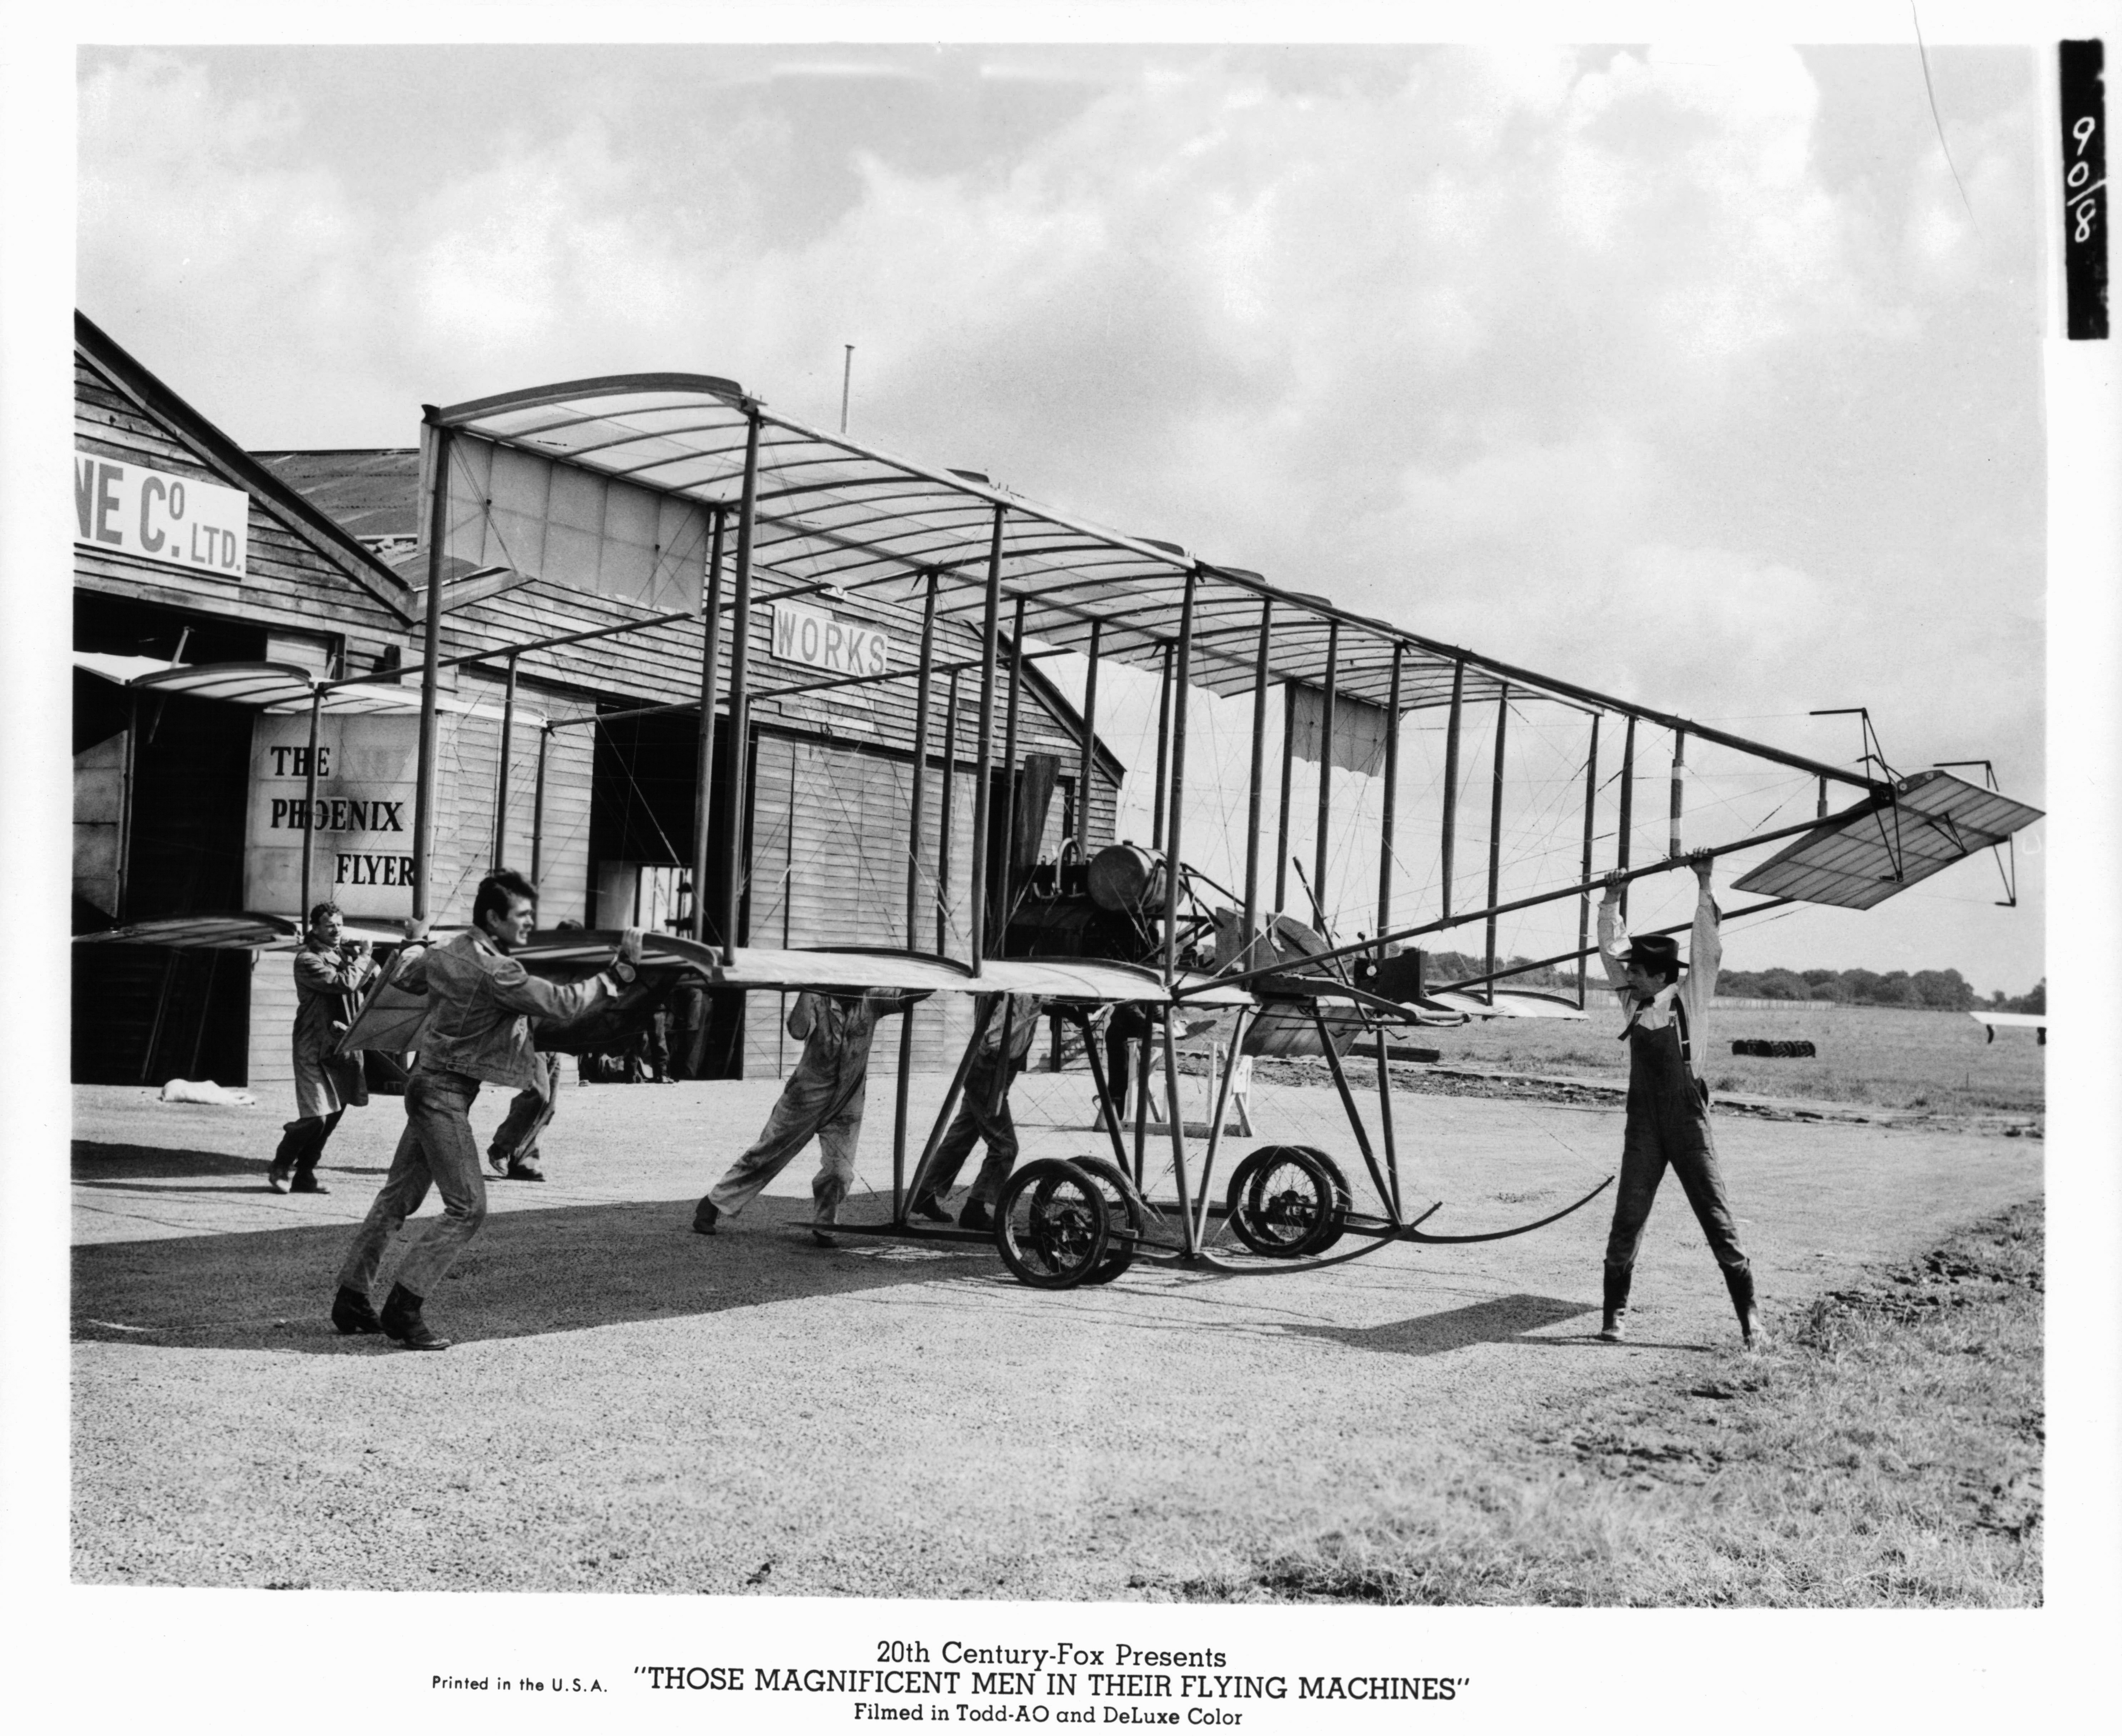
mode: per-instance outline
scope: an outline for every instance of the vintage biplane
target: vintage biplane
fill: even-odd
[[[914,462],[777,413],[727,379],[649,374],[580,380],[428,411],[422,453],[426,618],[413,916],[428,918],[442,619],[453,594],[488,595],[600,561],[591,526],[632,522],[624,558],[643,564],[639,603],[616,623],[478,652],[488,662],[685,618],[704,625],[698,697],[647,710],[696,712],[701,744],[689,932],[652,937],[636,993],[556,1047],[606,1043],[688,982],[717,991],[888,991],[914,996],[1033,995],[1076,1033],[1103,1113],[1104,1149],[1026,1163],[1012,1176],[993,1239],[1017,1277],[1047,1288],[1110,1280],[1137,1258],[1261,1271],[1305,1269],[1400,1243],[1465,1243],[1526,1234],[1583,1206],[1608,1184],[1529,1223],[1446,1234],[1405,1197],[1388,1060],[1394,1032],[1439,1018],[1572,1015],[1587,1005],[1586,971],[1557,992],[1552,973],[1588,958],[1592,893],[1672,872],[1691,857],[1769,854],[1737,875],[1736,890],[1760,895],[1732,918],[1802,901],[1863,910],[1984,849],[2003,849],[2037,811],[1939,768],[1899,776],[1871,749],[1855,767],[1817,759],[1433,640],[1162,540],[1119,533],[1026,499],[979,474]],[[761,698],[910,682],[916,708],[904,830],[902,944],[781,950],[746,943],[746,828],[725,826],[722,862],[710,861],[708,813],[744,814],[747,755],[712,752],[717,730],[743,744]],[[1149,842],[1092,844],[1088,801],[1077,802],[1072,835],[1042,860],[990,861],[990,839],[1038,836],[1015,810],[1046,806],[1053,777],[1019,763],[1017,721],[1027,662],[1066,651],[1085,660],[1079,788],[1088,788],[1102,668],[1118,661],[1161,684]],[[768,608],[792,600],[895,609],[920,632],[914,662],[802,680],[753,656]],[[1259,1145],[1224,1170],[1225,1100],[1252,1058],[1299,1057],[1323,1067],[1346,1122],[1341,1155],[1313,1138]],[[978,681],[970,861],[954,864],[928,814],[938,683],[962,671]],[[982,1035],[976,1023],[925,1146],[909,1146],[909,1021],[901,1026],[890,1215],[839,1232],[954,1240],[975,1232],[914,1222],[910,1212]],[[1485,887],[1469,894],[1456,857],[1464,738],[1493,713]],[[1558,766],[1540,789],[1551,837],[1507,849],[1507,739],[1513,721]],[[1337,768],[1376,788],[1376,896],[1353,912],[1329,886],[1353,849]],[[1634,805],[1643,733],[1671,741],[1666,836],[1642,859]],[[1245,775],[1201,774],[1189,722],[1250,703]],[[1092,1028],[1120,1008],[1135,1028],[1134,1075],[1159,1089],[1136,1091],[1130,1141]],[[386,976],[347,1039],[353,1047],[406,1048],[419,1008]],[[610,956],[611,932],[540,933],[521,954],[532,970],[563,978]],[[1404,829],[1399,802],[1413,735],[1442,752],[1433,821]],[[1539,959],[1498,958],[1499,923],[1574,913],[1574,941]],[[1181,1048],[1213,1020],[1206,1133],[1194,1132],[1181,1104]],[[1484,931],[1485,968],[1428,982],[1423,947],[1470,926]],[[1311,871],[1292,851],[1297,765],[1313,766]],[[953,946],[937,914],[937,889],[961,875],[970,914]],[[1376,1057],[1376,1103],[1367,1114],[1344,1060],[1366,1036]],[[1720,836],[1682,844],[1690,787],[1703,792]],[[1168,1147],[1170,1190],[1147,1180],[1151,1117]],[[1272,894],[1262,885],[1268,802],[1275,800]],[[1601,726],[1616,719],[1622,740],[1601,780]],[[1281,709],[1278,782],[1269,782],[1269,723]],[[1202,836],[1213,795],[1224,805],[1222,836]],[[1409,882],[1421,882],[1422,915],[1399,919]],[[952,660],[941,641],[970,633],[971,654]],[[1007,998],[976,1002],[985,1016],[1010,1017]],[[1292,868],[1309,908],[1289,911]]]

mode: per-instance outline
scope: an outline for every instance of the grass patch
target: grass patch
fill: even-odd
[[[1807,1003],[1787,1009],[1716,1010],[1702,1064],[1716,1090],[1955,1115],[2004,1113],[2039,1115],[2044,1108],[2045,1055],[2026,1033],[2006,1032],[1989,1043],[1975,1022],[1961,1014]],[[1510,1071],[1626,1078],[1628,1046],[1611,1039],[1619,1023],[1608,1005],[1597,1004],[1587,1023],[1502,1020],[1426,1031],[1419,1039],[1441,1050],[1444,1062]],[[1810,1039],[1819,1051],[1813,1059],[1734,1057],[1729,1044],[1736,1038]]]
[[[1928,1255],[1770,1321],[1777,1342],[1764,1353],[1732,1356],[1650,1392],[1625,1389],[1535,1415],[1500,1457],[1426,1470],[1362,1521],[1288,1548],[1246,1570],[1206,1575],[1169,1589],[1189,1600],[1601,1606],[1995,1607],[2038,1605],[2041,1598],[2043,1209],[2035,1202],[1964,1231]]]

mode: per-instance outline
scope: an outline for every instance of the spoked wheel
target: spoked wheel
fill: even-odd
[[[1111,1218],[1104,1188],[1077,1164],[1054,1159],[1036,1160],[1016,1172],[1003,1191],[996,1213],[995,1237],[1002,1260],[1019,1281],[1034,1287],[1064,1290],[1089,1280],[1108,1254]]]
[[[1227,1199],[1230,1222],[1241,1242],[1256,1253],[1292,1259],[1313,1253],[1339,1236],[1347,1197],[1344,1181],[1337,1190],[1335,1175],[1306,1147],[1278,1146],[1261,1148],[1243,1160],[1232,1174]]]
[[[1324,1253],[1341,1240],[1346,1219],[1352,1205],[1353,1196],[1344,1172],[1330,1155],[1318,1147],[1298,1147],[1323,1168],[1334,1188],[1335,1206],[1330,1225],[1323,1237],[1305,1250],[1307,1254]]]
[[[1118,1167],[1109,1160],[1087,1156],[1070,1160],[1074,1167],[1087,1174],[1105,1197],[1110,1229],[1107,1252],[1082,1282],[1102,1285],[1122,1275],[1134,1262],[1141,1224],[1134,1195]]]

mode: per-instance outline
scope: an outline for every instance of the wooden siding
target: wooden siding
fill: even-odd
[[[240,584],[88,544],[74,544],[76,583],[163,604],[348,639],[351,651],[372,661],[386,644],[404,644],[407,624],[321,549],[253,493],[248,514],[246,575]],[[80,450],[240,488],[242,481],[209,460],[178,432],[144,412],[86,359],[77,356],[74,437]]]
[[[258,1094],[266,1109],[277,1115],[293,1116],[292,1041],[297,1002],[292,951],[256,954],[250,982],[249,1087]]]

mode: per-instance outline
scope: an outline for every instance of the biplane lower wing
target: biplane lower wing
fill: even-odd
[[[644,977],[690,973],[708,987],[746,991],[859,994],[871,989],[909,994],[1007,992],[1068,1001],[1168,1003],[1172,998],[1156,973],[1129,965],[1070,959],[988,960],[979,975],[956,961],[932,955],[885,950],[738,948],[726,959],[721,949],[677,936],[645,936],[641,968]],[[342,1048],[402,1052],[414,1047],[425,996],[397,987],[395,959],[339,1043]],[[563,980],[587,974],[606,964],[622,936],[619,931],[572,930],[540,932],[512,954],[535,975]],[[1218,987],[1205,978],[1186,978],[1191,1004],[1250,1007],[1255,1000],[1246,990]]]
[[[241,912],[180,916],[148,920],[74,936],[75,943],[151,945],[183,950],[292,950],[301,945],[305,926],[296,917],[264,912]],[[343,926],[342,940],[367,941],[378,945],[401,945],[404,937],[400,931],[353,923]]]
[[[1425,996],[1423,1006],[1442,1011],[1480,1018],[1525,1018],[1582,1020],[1587,1016],[1584,1010],[1559,996],[1525,991],[1497,990],[1492,1003],[1476,992],[1444,990]]]

